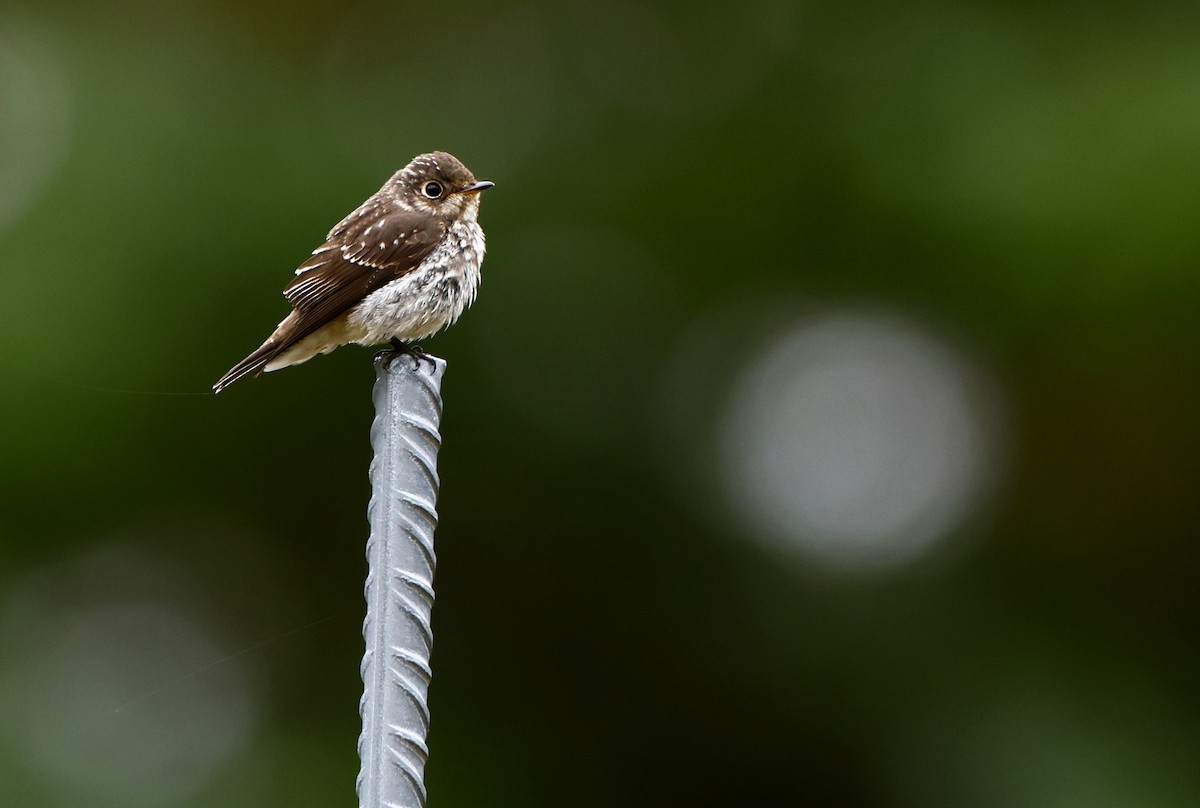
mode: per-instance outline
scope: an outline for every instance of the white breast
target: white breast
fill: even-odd
[[[367,345],[387,342],[394,337],[407,342],[425,338],[454,322],[475,299],[481,277],[480,268],[485,252],[484,233],[472,216],[456,222],[439,245],[416,269],[371,293],[349,315],[349,324],[362,335],[356,342]]]

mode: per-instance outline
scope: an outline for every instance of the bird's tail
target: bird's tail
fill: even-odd
[[[250,374],[260,375],[265,367],[279,352],[282,346],[273,336],[269,338],[257,349],[234,366],[213,385],[213,393],[219,393],[226,387],[241,378]]]

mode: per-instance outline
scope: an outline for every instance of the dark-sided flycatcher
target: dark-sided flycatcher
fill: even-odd
[[[474,300],[480,280],[480,267],[485,251],[484,233],[477,222],[479,193],[494,184],[477,180],[457,158],[442,151],[418,156],[329,232],[326,240],[298,269],[283,293],[294,309],[259,348],[228,371],[213,387],[216,393],[241,377],[294,365],[348,343],[372,345],[391,341],[396,347],[430,336],[455,321]]]

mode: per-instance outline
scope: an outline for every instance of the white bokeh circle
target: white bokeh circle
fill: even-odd
[[[798,550],[820,561],[842,568],[887,568],[918,557],[963,524],[973,512],[995,466],[994,409],[979,382],[979,373],[957,349],[913,323],[889,314],[849,311],[804,318],[749,360],[717,425],[720,480],[735,514],[751,536],[770,545]]]

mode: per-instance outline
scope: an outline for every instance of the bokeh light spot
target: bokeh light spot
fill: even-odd
[[[726,494],[752,534],[768,544],[797,549],[834,566],[856,568],[889,567],[919,556],[960,525],[972,513],[991,471],[993,456],[989,419],[975,369],[953,348],[914,325],[894,317],[862,313],[826,315],[799,322],[749,363],[719,424],[720,463]]]
[[[7,228],[31,207],[62,164],[67,154],[69,127],[69,95],[61,61],[54,50],[38,30],[8,16],[0,20],[0,232]]]
[[[174,805],[196,793],[245,749],[257,724],[258,710],[245,667],[227,654],[185,606],[164,595],[173,580],[182,586],[181,572],[121,548],[109,547],[92,555],[59,563],[24,575],[0,606],[0,642],[7,650],[0,664],[0,691],[7,720],[0,726],[0,741],[35,775],[67,796],[83,796],[125,806]]]

